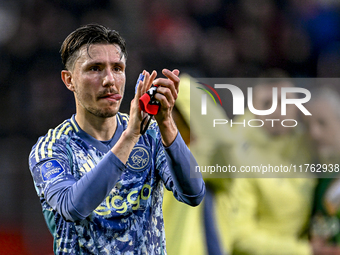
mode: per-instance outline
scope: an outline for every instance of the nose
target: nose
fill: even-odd
[[[112,70],[108,69],[106,69],[104,75],[103,84],[104,88],[106,86],[114,86],[115,84],[115,78],[113,73]]]

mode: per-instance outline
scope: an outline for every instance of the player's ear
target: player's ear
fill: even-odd
[[[70,71],[66,70],[62,70],[61,73],[61,78],[66,86],[70,91],[75,92],[72,78],[72,73]]]

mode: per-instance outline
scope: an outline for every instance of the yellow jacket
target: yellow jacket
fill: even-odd
[[[314,190],[316,182],[314,178],[292,178],[287,172],[279,178],[235,178],[228,197],[229,201],[228,209],[232,204],[232,215],[228,220],[222,214],[217,217],[222,230],[224,222],[229,221],[228,227],[232,227],[233,245],[233,254],[270,255],[282,254],[291,255],[306,255],[312,253],[307,237],[307,230],[309,223]],[[242,165],[252,165],[269,164],[273,166],[282,166],[298,165],[312,162],[312,154],[305,135],[297,128],[290,134],[279,137],[269,137],[261,128],[253,128],[249,127],[236,128],[237,142],[232,151],[232,163],[238,167]],[[222,196],[217,196],[218,212],[222,212],[226,202]],[[253,118],[249,112],[245,118]],[[221,231],[222,237],[225,231]]]

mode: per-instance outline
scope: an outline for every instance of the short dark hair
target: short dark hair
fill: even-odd
[[[63,66],[68,70],[72,68],[77,58],[77,54],[79,50],[83,45],[87,45],[87,50],[89,49],[90,45],[95,44],[105,43],[110,44],[117,44],[120,48],[123,55],[127,60],[127,53],[125,40],[121,37],[119,33],[104,26],[97,24],[89,24],[84,26],[80,27],[67,36],[62,45],[60,50]]]

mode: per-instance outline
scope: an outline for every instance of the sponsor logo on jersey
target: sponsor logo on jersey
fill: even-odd
[[[148,149],[148,148],[145,147],[140,145],[138,145],[134,147],[129,157],[127,164],[130,169],[137,171],[142,171],[146,169],[149,165],[150,161],[150,153]]]
[[[58,176],[65,171],[63,167],[61,165],[57,160],[52,160],[45,162],[41,167],[41,174],[43,181],[47,181],[52,179]]]
[[[97,207],[94,211],[96,214],[104,216],[105,215],[110,215],[113,211],[119,214],[123,214],[129,211],[141,210],[145,210],[146,205],[146,201],[148,200],[151,195],[151,191],[152,189],[150,185],[145,183],[139,192],[139,190],[134,190],[129,193],[126,198],[118,195],[112,196],[107,196],[103,203]]]

